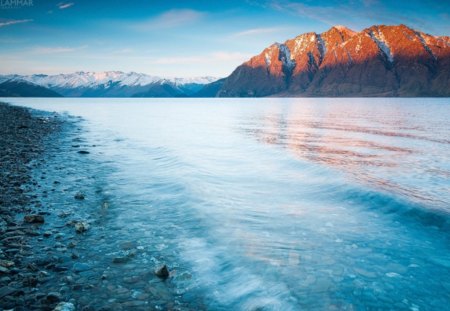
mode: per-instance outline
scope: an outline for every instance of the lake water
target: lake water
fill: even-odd
[[[108,171],[103,178],[104,192],[109,196],[111,215],[106,226],[113,229],[102,236],[92,255],[92,262],[103,265],[102,259],[112,252],[116,242],[131,240],[157,251],[158,257],[141,255],[133,258],[133,265],[150,266],[163,261],[172,269],[172,276],[167,282],[170,292],[193,308],[197,305],[210,310],[372,310],[380,309],[413,310],[446,310],[450,302],[450,99],[71,99],[7,99],[12,103],[47,111],[54,111],[82,117],[82,135],[93,161],[107,165]],[[131,292],[131,300],[143,290],[123,283]]]

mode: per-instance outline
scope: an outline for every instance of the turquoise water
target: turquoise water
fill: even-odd
[[[94,161],[107,164],[112,170],[106,176],[106,192],[111,199],[110,240],[104,237],[92,257],[110,254],[116,242],[131,240],[158,251],[159,257],[136,256],[133,265],[148,265],[161,261],[167,262],[173,271],[170,283],[178,298],[214,310],[311,310],[373,310],[377,309],[414,310],[445,310],[450,304],[450,102],[445,99],[63,99],[7,99],[12,103],[42,110],[59,112],[82,117],[83,137]]]

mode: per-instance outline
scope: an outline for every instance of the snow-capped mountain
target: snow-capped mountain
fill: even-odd
[[[210,76],[190,78],[164,78],[140,73],[132,72],[127,73],[119,71],[107,71],[105,72],[77,72],[69,74],[46,75],[42,74],[26,75],[8,75],[0,76],[0,83],[7,81],[25,81],[43,87],[47,88],[64,96],[80,96],[103,97],[151,97],[188,96],[199,91],[206,84],[216,81],[219,78],[209,77]]]
[[[323,33],[306,33],[281,43],[275,43],[237,68],[225,81],[216,95],[236,97],[251,96],[450,96],[450,38],[446,36],[434,36],[410,28],[404,25],[392,26],[378,25],[356,32],[343,26],[336,26]]]

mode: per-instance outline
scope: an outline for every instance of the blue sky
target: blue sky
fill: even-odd
[[[282,42],[299,34],[310,31],[322,32],[334,25],[344,25],[358,31],[375,24],[404,24],[435,35],[450,35],[450,1],[417,1],[360,0],[338,1],[249,0],[245,1],[225,0],[194,1],[124,0],[93,1],[81,0],[66,1],[32,0],[32,5],[9,8],[5,6],[9,0],[0,0],[0,73],[45,73],[49,74],[79,71],[99,71],[110,70],[133,71],[162,76],[188,77],[209,75],[222,77],[230,74],[235,67],[273,42]]]

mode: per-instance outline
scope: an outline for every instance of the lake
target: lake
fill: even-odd
[[[174,299],[190,306],[212,310],[346,310],[387,309],[410,310],[445,310],[450,303],[450,99],[365,99],[275,99],[162,99],[10,98],[5,101],[18,105],[80,117],[80,133],[89,149],[89,160],[99,164],[92,168],[108,198],[110,210],[102,236],[86,236],[96,245],[87,257],[95,267],[108,265],[104,260],[123,241],[133,241],[158,253],[139,253],[128,268],[124,264],[114,281],[130,291],[128,299],[134,299],[145,290],[143,285],[131,285],[123,280],[137,266],[150,266],[163,262],[168,264],[172,275],[163,291],[167,300]],[[101,286],[96,289],[98,297],[115,300]],[[68,160],[54,157],[55,164],[70,166]]]

